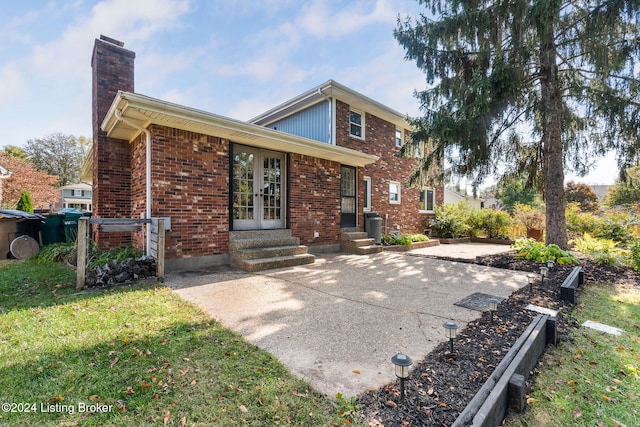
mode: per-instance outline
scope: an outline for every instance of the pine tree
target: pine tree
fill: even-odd
[[[546,241],[567,248],[567,239],[564,206],[564,169],[569,168],[580,174],[586,174],[598,156],[615,149],[621,170],[637,162],[640,152],[638,129],[640,125],[640,86],[638,60],[640,56],[640,1],[629,0],[418,0],[428,8],[420,17],[399,22],[394,35],[406,51],[406,56],[425,72],[428,88],[417,93],[424,115],[412,120],[415,129],[411,144],[406,144],[402,153],[410,154],[417,144],[426,144],[433,149],[421,162],[421,166],[412,177],[413,182],[433,178],[444,180],[447,174],[469,177],[476,186],[490,175],[510,177],[525,173],[528,185],[543,190],[546,206]],[[446,157],[449,167],[443,172],[441,166]]]
[[[21,192],[21,195],[16,206],[16,210],[20,210],[25,212],[34,213],[34,209],[31,196],[30,195],[28,191],[23,189]]]

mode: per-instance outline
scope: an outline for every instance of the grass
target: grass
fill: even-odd
[[[0,423],[13,426],[54,425],[75,426],[143,425],[214,426],[241,425],[313,425],[328,426],[349,424],[354,415],[346,400],[333,401],[315,392],[304,382],[292,376],[275,358],[222,327],[195,307],[182,300],[161,284],[135,285],[111,289],[76,292],[74,286],[75,272],[60,264],[29,261],[0,263],[0,402],[15,404],[13,410],[25,409],[22,404],[26,403],[31,412],[0,412]]]
[[[512,419],[510,425],[533,426],[543,425],[548,426],[640,426],[640,289],[604,284],[589,284],[580,295],[581,303],[574,313],[575,319],[579,324],[589,320],[620,328],[625,331],[620,337],[581,327],[574,331],[571,342],[563,342],[554,350],[545,355],[542,368],[535,381],[535,385],[529,399],[530,410]]]

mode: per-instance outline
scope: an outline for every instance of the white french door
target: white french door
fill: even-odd
[[[285,159],[284,154],[250,147],[235,145],[233,156],[233,181],[232,185],[233,197],[233,230],[276,229],[285,227]]]

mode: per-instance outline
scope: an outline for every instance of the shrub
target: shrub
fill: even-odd
[[[430,222],[431,228],[436,232],[439,237],[448,238],[454,238],[464,236],[468,233],[467,219],[472,208],[465,202],[461,202],[456,204],[447,204],[436,208],[435,213],[435,217]]]
[[[592,259],[595,262],[599,264],[617,266],[624,264],[627,251],[617,248],[616,242],[610,239],[600,238],[594,238],[586,232],[583,237],[575,239],[573,242],[578,251]]]
[[[65,243],[67,242],[61,242],[59,243],[54,243],[43,247],[37,255],[36,260],[41,263],[52,262],[59,262],[66,261],[75,265],[76,252],[76,246],[75,242]]]
[[[544,211],[540,208],[521,204],[519,203],[515,205],[514,214],[515,218],[519,221],[528,229],[534,229],[543,230],[545,227],[545,215]]]
[[[424,234],[409,234],[411,235],[407,235],[407,236],[411,241],[412,242],[418,242],[429,241],[429,237]]]
[[[575,203],[570,203],[567,207],[565,211],[567,230],[571,238],[579,237],[586,233],[593,234],[598,227],[598,223],[600,222],[600,218],[597,217],[590,213],[581,212],[579,205]]]
[[[490,209],[481,209],[471,212],[468,217],[467,224],[473,236],[481,236],[491,238],[502,238],[508,234],[509,228],[512,224],[513,220],[507,212]]]
[[[34,209],[32,200],[31,196],[28,191],[23,189],[21,193],[20,197],[16,206],[16,209],[22,211],[32,213],[34,213]]]
[[[382,236],[381,240],[383,244],[388,245],[402,245],[407,246],[411,245],[412,241],[409,236],[400,234],[386,234]]]
[[[604,216],[599,220],[593,233],[595,237],[614,240],[616,242],[627,243],[633,240],[633,226],[637,224],[638,220],[631,215],[628,211],[621,209],[613,209],[606,212]]]
[[[543,263],[550,260],[558,264],[578,264],[578,260],[570,252],[563,250],[554,244],[546,246],[541,242],[529,238],[527,239],[518,239],[511,247],[517,251],[516,257]]]

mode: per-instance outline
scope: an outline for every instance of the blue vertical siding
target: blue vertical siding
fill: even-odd
[[[308,138],[322,142],[330,143],[330,131],[329,118],[330,110],[328,101],[323,101],[310,107],[269,125],[268,127],[280,131]]]

